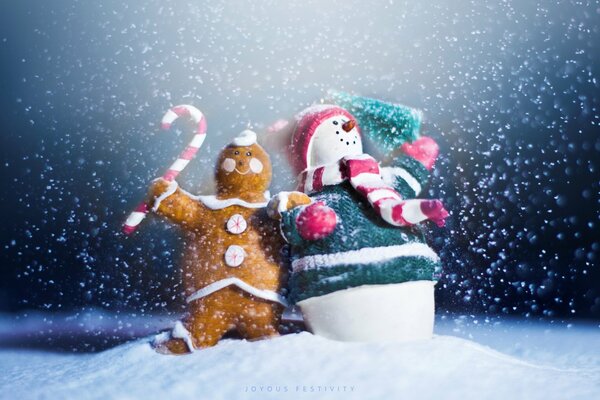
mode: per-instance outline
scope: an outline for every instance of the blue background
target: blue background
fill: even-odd
[[[390,2],[330,1],[278,2],[54,1],[24,1],[5,3],[0,14],[0,105],[1,153],[0,310],[40,309],[54,311],[93,307],[144,312],[182,309],[177,271],[178,231],[158,221],[147,221],[137,236],[125,240],[119,233],[122,220],[145,192],[149,182],[169,164],[190,136],[182,123],[175,132],[161,134],[157,123],[165,110],[173,104],[190,103],[205,111],[210,138],[179,181],[188,190],[210,194],[213,164],[220,148],[247,125],[259,131],[278,118],[287,117],[320,99],[331,88],[403,103],[422,109],[427,117],[422,132],[438,139],[443,153],[429,195],[442,198],[453,214],[446,229],[430,231],[433,245],[441,251],[445,269],[437,291],[438,310],[515,314],[529,317],[600,318],[599,140],[600,8],[597,2],[559,1],[466,1]],[[274,191],[285,188],[290,174],[281,155],[274,154],[275,176]]]

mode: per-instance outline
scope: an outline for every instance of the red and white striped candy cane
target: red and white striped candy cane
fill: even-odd
[[[169,129],[174,121],[180,117],[186,116],[191,118],[197,125],[196,132],[192,140],[176,160],[161,177],[169,182],[174,180],[193,158],[201,146],[206,136],[206,120],[202,112],[193,106],[189,105],[178,105],[167,111],[163,117],[161,123],[163,129]],[[128,235],[134,232],[146,216],[149,210],[146,203],[142,201],[128,217],[123,227],[123,232]]]

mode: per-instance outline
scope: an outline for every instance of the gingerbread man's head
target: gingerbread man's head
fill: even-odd
[[[218,196],[224,198],[230,198],[234,197],[246,199],[250,201],[264,200],[263,195],[270,185],[272,176],[272,169],[270,159],[266,152],[256,141],[256,135],[253,131],[245,130],[226,147],[222,151],[217,161],[216,182]]]

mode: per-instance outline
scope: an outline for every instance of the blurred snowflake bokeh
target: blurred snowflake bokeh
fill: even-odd
[[[126,214],[144,195],[149,182],[173,160],[189,137],[184,123],[168,134],[160,133],[158,122],[165,109],[178,103],[193,103],[207,115],[209,134],[206,144],[178,181],[191,191],[210,193],[215,158],[220,148],[248,125],[259,132],[278,118],[287,117],[318,100],[331,88],[405,104],[424,110],[423,132],[439,140],[442,154],[429,195],[442,198],[452,214],[447,227],[430,231],[431,241],[441,252],[445,268],[437,289],[438,310],[554,318],[600,318],[600,82],[600,3],[596,1],[493,1],[363,2],[355,0],[287,2],[273,1],[256,2],[82,1],[27,1],[5,4],[0,19],[2,161],[0,307],[4,312],[31,309],[59,311],[90,307],[140,312],[180,312],[183,302],[177,267],[178,231],[152,218],[134,237],[125,240],[119,233]],[[273,154],[276,174],[272,192],[288,188],[290,172],[282,155]]]

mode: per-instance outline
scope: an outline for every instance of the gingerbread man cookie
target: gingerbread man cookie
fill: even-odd
[[[265,195],[271,181],[272,171],[269,156],[256,141],[256,134],[251,131],[245,131],[229,145],[223,149],[218,159],[216,175],[216,196],[194,196],[178,188],[176,182],[170,183],[161,179],[155,181],[150,190],[149,204],[155,212],[181,227],[185,233],[182,260],[183,281],[188,303],[188,316],[176,325],[172,331],[157,336],[154,345],[158,352],[180,354],[215,345],[227,331],[236,330],[245,339],[258,339],[277,335],[281,314],[286,304],[282,293],[287,277],[281,253],[284,244],[279,232],[278,223],[267,216],[266,206],[268,200]]]

